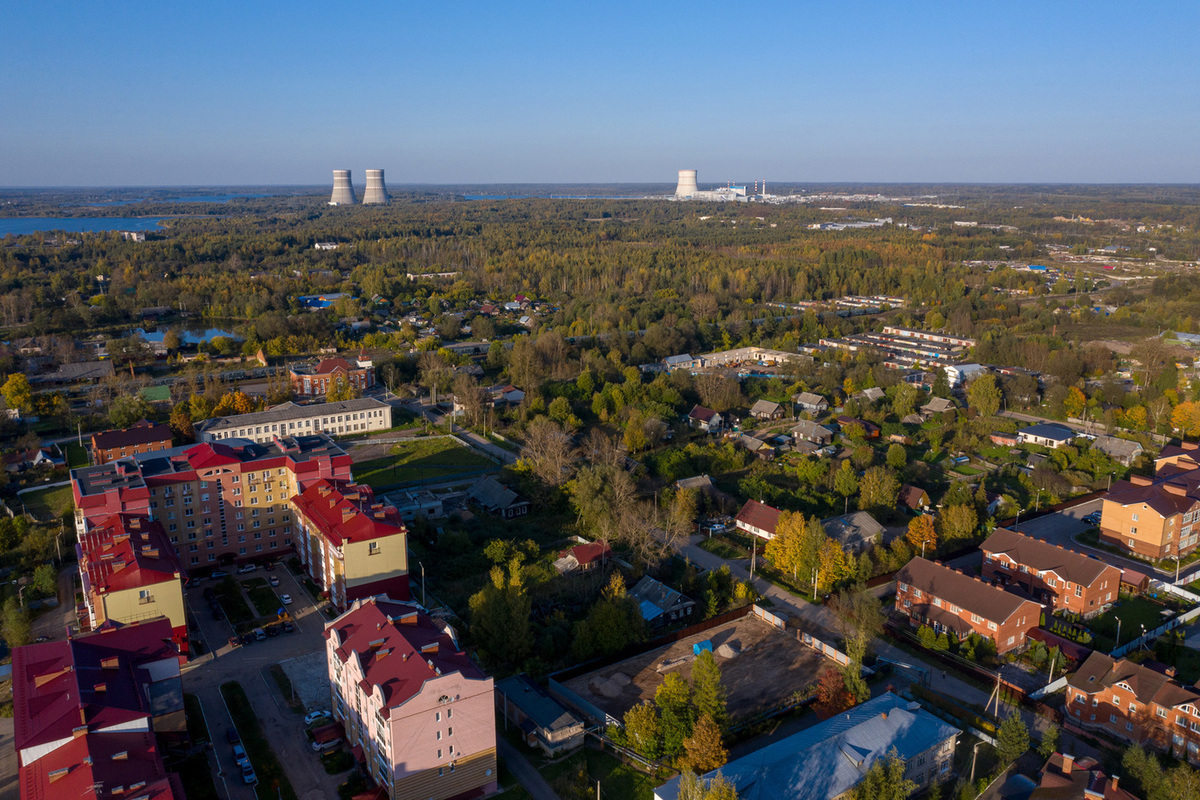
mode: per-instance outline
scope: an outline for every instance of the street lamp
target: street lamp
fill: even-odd
[[[1115,647],[1119,647],[1120,641],[1120,633],[1122,620],[1118,615],[1117,620],[1118,623],[1117,628],[1116,643]]]
[[[971,772],[970,783],[973,784],[974,780],[977,752],[978,747],[984,742],[980,741],[975,743],[973,750]]]
[[[419,561],[418,563],[420,567],[421,573],[422,595],[422,605],[427,608],[426,595],[426,587],[425,572],[423,562]]]

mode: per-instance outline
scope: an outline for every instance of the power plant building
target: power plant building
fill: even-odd
[[[350,170],[333,170],[334,185],[329,205],[353,205],[356,200],[351,180],[351,174]]]
[[[722,187],[712,190],[699,190],[696,170],[679,170],[678,175],[678,181],[674,199],[716,202],[749,202],[746,186],[732,186]]]
[[[384,169],[366,169],[366,182],[363,200],[363,204],[387,204],[389,199],[384,180]]]

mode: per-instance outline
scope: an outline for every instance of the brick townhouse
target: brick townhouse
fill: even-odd
[[[1051,607],[1056,611],[1069,611],[1088,616],[1100,613],[1105,606],[1118,600],[1121,577],[1121,570],[1079,553],[1003,528],[997,528],[980,547],[983,556],[982,576],[985,580],[1018,587],[1039,602]]]
[[[1038,604],[947,567],[939,563],[916,557],[897,573],[896,610],[907,617],[913,626],[928,625],[939,633],[944,632],[961,640],[975,633],[994,641],[998,652],[1003,653],[1025,645],[1028,631],[1039,626],[1042,609]]]
[[[361,355],[352,363],[341,357],[324,359],[315,365],[296,365],[289,370],[289,376],[293,391],[297,396],[307,398],[326,395],[335,385],[339,377],[361,392],[375,386],[375,378],[373,362]]]
[[[292,498],[320,479],[351,480],[351,458],[326,435],[285,437],[266,444],[240,442],[236,444],[208,443],[139,455],[101,465],[72,470],[71,480],[77,531],[81,536],[114,513],[142,514],[162,525],[184,569],[191,571],[260,558],[277,557],[294,550]]]
[[[173,442],[172,432],[168,425],[153,423],[143,419],[130,428],[93,433],[91,439],[93,463],[99,465],[107,463],[115,459],[170,448]]]
[[[497,741],[492,679],[480,672],[459,646],[452,630],[445,622],[431,618],[421,608],[380,597],[354,601],[352,608],[324,627],[333,716],[343,725],[347,744],[374,783],[391,798],[429,798],[435,800],[482,797],[497,790]]]
[[[1100,537],[1102,541],[1147,558],[1160,559],[1187,554],[1194,550],[1200,535],[1200,486],[1200,470],[1185,463],[1164,463],[1154,477],[1131,475],[1129,479],[1114,483],[1103,499]]]
[[[1125,659],[1115,659],[1101,652],[1093,652],[1078,670],[1068,680],[1065,714],[1078,727],[1103,730],[1120,739],[1138,743],[1148,743],[1194,764],[1200,763],[1200,694],[1175,682],[1169,676]]]

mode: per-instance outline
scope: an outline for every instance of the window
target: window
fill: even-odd
[[[1132,521],[1137,522],[1138,520],[1138,514],[1134,512],[1131,516]]]
[[[1167,712],[1165,708],[1160,707],[1155,711],[1159,717],[1166,718],[1167,716]]]
[[[1082,586],[1078,584],[1077,584],[1075,588],[1075,596],[1078,597],[1082,597]]]
[[[436,740],[440,741],[442,738],[442,733],[440,730],[436,732]]]
[[[381,553],[380,546],[378,542],[369,542],[368,555],[376,555]]]

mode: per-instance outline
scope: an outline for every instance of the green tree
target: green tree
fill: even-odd
[[[728,752],[723,746],[721,739],[721,729],[711,716],[704,714],[696,721],[691,735],[684,740],[685,755],[683,760],[689,768],[701,773],[707,773],[724,765],[728,760]]]
[[[907,453],[903,445],[898,443],[894,443],[889,446],[886,455],[886,461],[888,466],[892,469],[898,471],[903,470],[907,464]]]
[[[1050,722],[1047,727],[1041,738],[1038,748],[1039,755],[1044,759],[1049,759],[1058,749],[1060,734],[1059,728],[1054,722]]]
[[[1006,765],[1012,763],[1029,749],[1030,739],[1028,728],[1016,710],[1003,720],[997,732],[997,753],[1002,763]]]
[[[0,615],[0,632],[10,649],[28,644],[31,640],[32,628],[30,618],[26,612],[19,604],[17,598],[11,597],[6,600]]]
[[[355,399],[361,396],[361,391],[343,375],[339,374],[334,377],[332,385],[328,390],[326,396],[327,402],[338,402]]]
[[[854,494],[858,490],[859,484],[859,480],[853,469],[853,467],[848,460],[843,460],[839,468],[834,474],[834,490],[840,495],[846,498]]]
[[[34,571],[32,585],[35,592],[44,597],[51,597],[57,595],[57,572],[55,568],[52,564],[41,564]]]
[[[22,373],[14,373],[9,376],[0,390],[9,408],[16,409],[23,414],[28,414],[32,409],[32,387],[27,377]]]
[[[614,571],[611,579],[602,596],[590,609],[587,617],[576,625],[574,638],[571,644],[572,653],[578,661],[582,661],[593,657],[618,653],[630,645],[645,638],[645,624],[639,610],[638,603],[626,593],[624,581],[619,571]]]
[[[702,718],[708,717],[723,731],[728,721],[726,690],[722,682],[720,669],[711,651],[705,650],[695,660],[692,670],[692,702],[698,716]],[[701,771],[706,772],[716,768],[711,767]]]
[[[178,439],[186,441],[194,440],[195,434],[189,407],[187,403],[179,403],[173,409],[169,418],[168,423],[172,430],[173,435]]]
[[[686,738],[691,735],[694,723],[694,712],[691,704],[690,687],[681,675],[673,672],[668,674],[657,689],[655,695],[655,704],[658,709],[661,729],[664,755],[674,757],[681,752]]]
[[[137,422],[152,415],[153,411],[149,404],[138,394],[124,394],[114,399],[109,408],[109,421],[114,427],[124,429],[129,428]]]
[[[680,777],[679,783],[678,800],[738,800],[735,786],[719,772],[706,782],[703,778],[698,777],[694,771],[685,768]]]
[[[1001,402],[1001,391],[994,376],[990,374],[984,374],[974,379],[968,388],[967,393],[969,405],[974,409],[980,417],[987,418],[995,416],[999,410]]]
[[[523,571],[519,558],[510,562],[507,575],[502,567],[496,566],[491,569],[489,584],[470,598],[471,635],[489,659],[498,664],[516,666],[526,658],[532,648],[532,634],[529,621],[531,601],[523,582]]]
[[[844,588],[831,600],[830,607],[838,621],[838,629],[842,636],[846,654],[850,660],[849,669],[857,672],[861,667],[871,642],[883,632],[884,622],[884,613],[878,600],[862,583],[854,586]]]
[[[916,783],[905,778],[906,764],[893,750],[885,756],[878,759],[871,765],[863,779],[853,791],[853,800],[907,800],[916,788]]]
[[[902,382],[896,387],[892,402],[892,411],[899,420],[915,412],[918,395],[918,387],[906,382]]]
[[[653,703],[646,701],[631,708],[624,716],[625,736],[630,747],[646,758],[657,759],[662,753],[662,733],[658,711]]]

